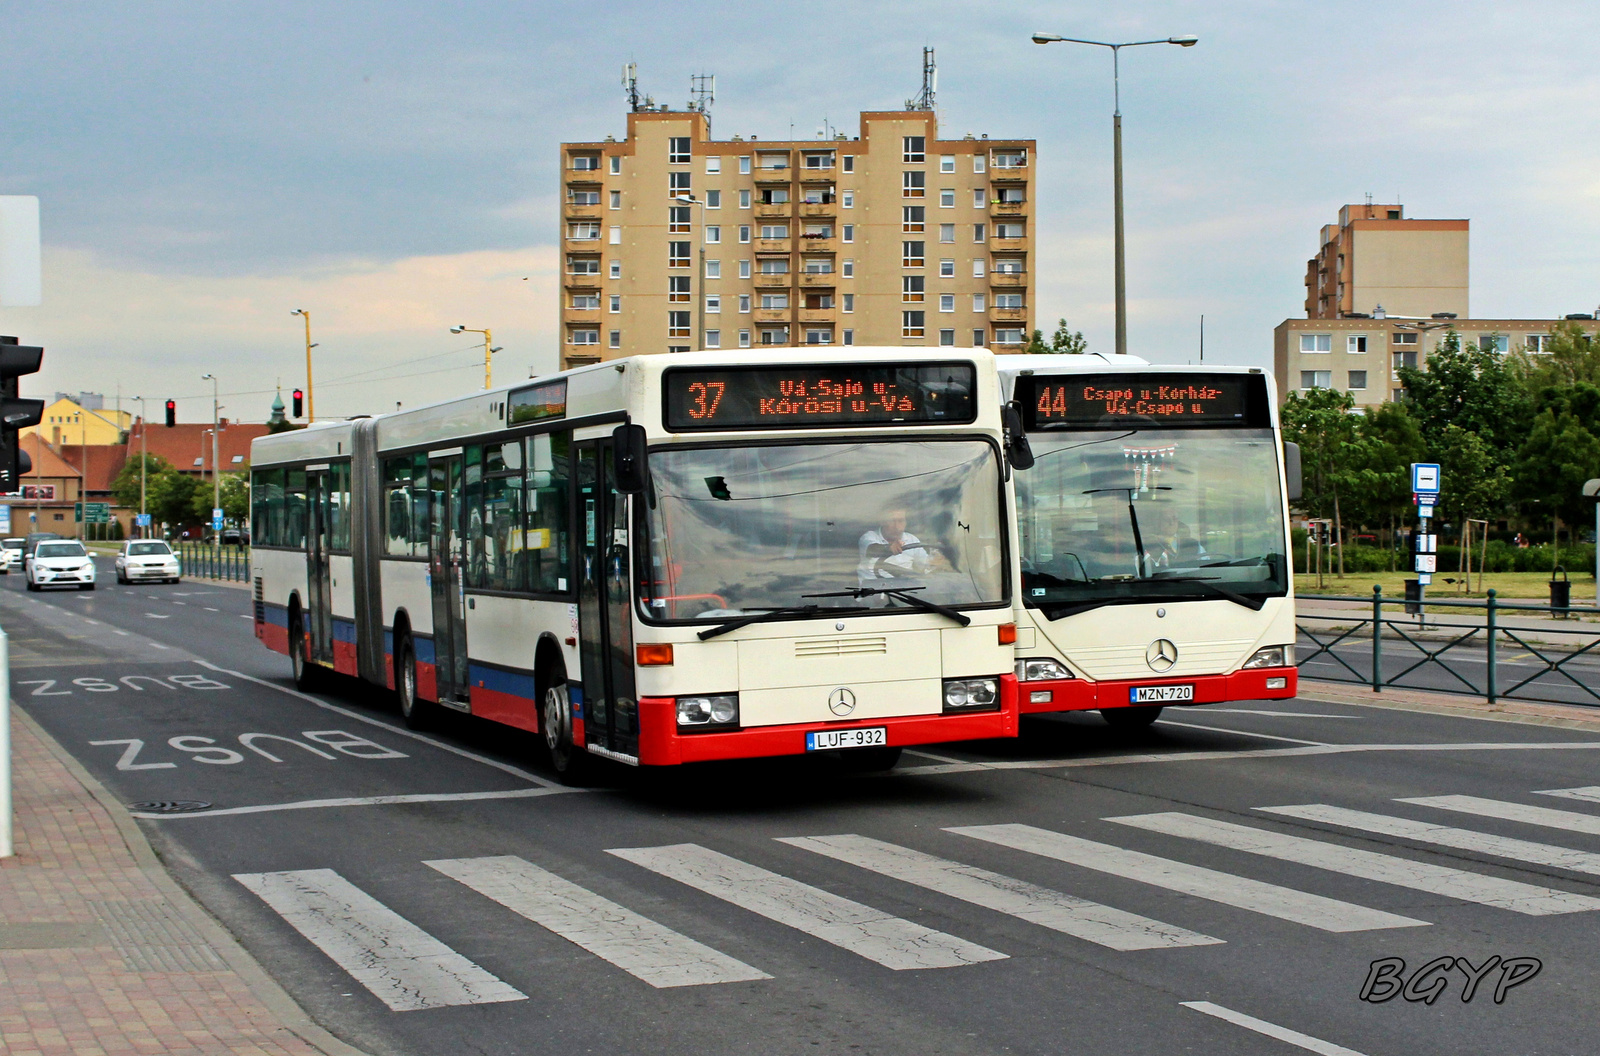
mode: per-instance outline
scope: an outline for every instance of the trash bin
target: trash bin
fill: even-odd
[[[1570,603],[1570,581],[1564,568],[1557,565],[1549,582],[1550,594],[1550,606],[1553,612],[1559,610],[1565,619]],[[1562,579],[1558,581],[1555,577],[1555,572],[1560,572]]]
[[[1405,601],[1404,612],[1408,615],[1416,615],[1422,613],[1422,605],[1423,592],[1421,582],[1417,579],[1409,579],[1404,581],[1405,593]]]

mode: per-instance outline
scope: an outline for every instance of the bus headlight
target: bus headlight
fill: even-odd
[[[999,707],[998,679],[992,678],[946,680],[943,685],[944,712],[994,709]]]
[[[1016,677],[1021,681],[1056,680],[1074,678],[1071,672],[1064,664],[1052,659],[1032,658],[1018,660],[1015,665]]]
[[[676,698],[677,723],[680,728],[734,727],[738,725],[738,713],[737,694],[689,696]]]
[[[1294,649],[1293,645],[1267,647],[1256,651],[1244,664],[1242,669],[1253,669],[1294,666]]]

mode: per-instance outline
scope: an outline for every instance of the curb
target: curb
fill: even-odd
[[[1317,702],[1446,715],[1453,717],[1596,732],[1600,732],[1600,710],[1583,706],[1511,701],[1494,707],[1470,702],[1470,698],[1453,698],[1435,693],[1415,699],[1402,699],[1368,691],[1365,695],[1346,695],[1328,690],[1319,695],[1316,686],[1329,684],[1303,678],[1298,698]],[[1541,712],[1523,710],[1529,706],[1539,707]]]
[[[58,742],[13,701],[12,715],[28,729],[108,813],[141,872],[148,878],[179,913],[193,926],[284,1028],[327,1056],[370,1056],[364,1051],[344,1042],[314,1022],[295,1001],[206,909],[169,873],[123,805]]]

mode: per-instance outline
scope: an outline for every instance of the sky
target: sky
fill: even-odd
[[[1047,333],[1062,316],[1098,350],[1112,348],[1111,67],[1106,49],[1029,43],[1034,30],[1112,42],[1198,34],[1199,46],[1130,48],[1122,60],[1130,351],[1160,363],[1195,359],[1203,314],[1207,360],[1271,367],[1272,327],[1303,312],[1304,265],[1343,203],[1401,201],[1410,217],[1471,218],[1472,313],[1481,317],[1551,318],[1600,306],[1600,5],[1588,2],[1230,0],[1098,3],[856,3],[699,0],[696,4],[523,2],[116,3],[4,0],[0,22],[8,75],[0,84],[0,194],[39,195],[43,220],[44,304],[0,310],[0,331],[46,347],[45,367],[23,394],[86,390],[178,403],[181,420],[208,419],[215,372],[227,417],[264,421],[274,391],[305,383],[303,307],[312,314],[318,418],[379,412],[467,393],[483,385],[481,338],[448,333],[452,325],[494,329],[496,382],[556,368],[559,143],[625,133],[620,64],[637,62],[642,90],[680,109],[694,72],[718,76],[712,135],[810,138],[826,123],[855,135],[858,112],[899,107],[920,88],[921,47],[936,48],[940,126],[950,139],[970,133],[1038,140],[1035,315]]]

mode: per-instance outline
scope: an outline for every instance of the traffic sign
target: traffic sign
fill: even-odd
[[[212,515],[212,529],[219,532],[223,527],[223,510],[220,508],[213,508]]]
[[[1411,463],[1412,489],[1417,498],[1417,502],[1421,504],[1426,496],[1437,496],[1441,490],[1441,469],[1439,464],[1431,463]]]
[[[111,519],[109,503],[97,502],[83,503],[84,509],[84,517],[85,523],[94,524],[108,524]]]
[[[147,513],[135,514],[135,525],[138,527],[150,527],[152,523],[151,515]]]
[[[0,504],[0,534],[8,535],[12,532],[11,523],[11,506],[7,504]]]

